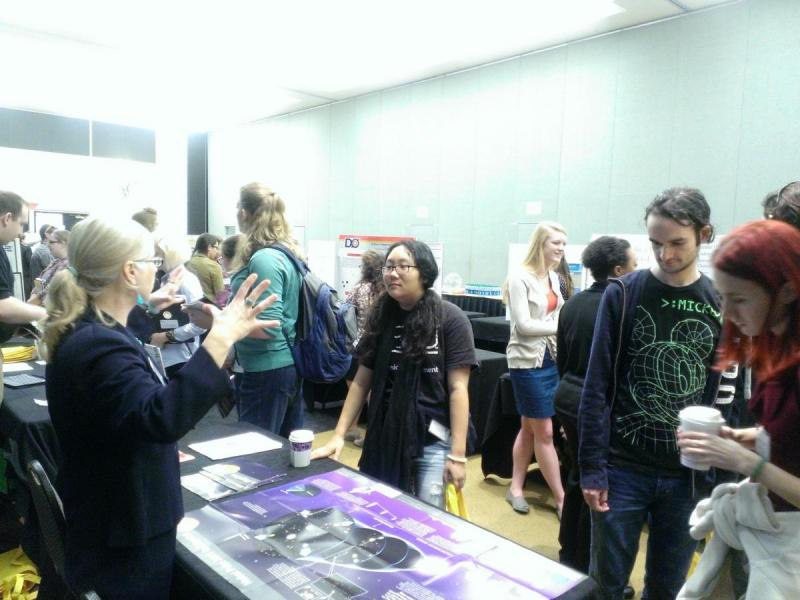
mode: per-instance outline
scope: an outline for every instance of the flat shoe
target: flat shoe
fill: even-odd
[[[345,435],[344,439],[348,442],[353,442],[360,437],[361,437],[361,432],[357,429],[350,429]]]
[[[529,510],[529,506],[527,502],[523,496],[513,496],[510,489],[508,489],[505,500],[512,506],[513,510],[519,513],[524,514],[528,514]]]

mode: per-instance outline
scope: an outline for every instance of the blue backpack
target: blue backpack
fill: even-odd
[[[350,368],[352,357],[351,353],[357,336],[357,325],[355,307],[351,304],[339,301],[337,292],[311,272],[306,263],[299,259],[287,248],[279,244],[272,244],[271,248],[280,251],[291,261],[301,278],[298,314],[294,344],[287,339],[299,375],[306,380],[316,383],[334,383],[344,378]]]

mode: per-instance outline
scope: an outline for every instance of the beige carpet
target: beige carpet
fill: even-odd
[[[467,481],[465,487],[465,500],[472,522],[557,561],[559,548],[558,541],[559,524],[549,491],[545,486],[529,482],[525,490],[525,495],[532,509],[526,516],[515,513],[504,499],[509,480],[492,477],[484,479],[480,467],[480,455],[470,457],[467,467]],[[636,564],[630,580],[636,591],[636,598],[640,598],[643,585],[644,563],[644,552],[647,542],[647,534],[643,532]],[[346,443],[340,461],[349,467],[356,468],[361,450],[351,443]],[[711,598],[728,599],[733,597],[727,585],[722,583]],[[331,436],[332,430],[316,434],[314,447],[324,445]]]

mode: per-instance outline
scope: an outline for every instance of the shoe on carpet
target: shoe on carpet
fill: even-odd
[[[350,429],[345,435],[344,439],[348,442],[353,442],[361,437],[361,432],[357,429]]]
[[[528,504],[524,497],[524,496],[513,496],[509,488],[506,495],[506,501],[512,506],[513,510],[521,514],[528,514],[530,509]]]

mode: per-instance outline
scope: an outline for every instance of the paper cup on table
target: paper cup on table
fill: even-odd
[[[296,430],[291,432],[289,437],[291,462],[292,466],[296,468],[307,467],[310,463],[311,452],[314,435],[313,431],[309,430]]]
[[[680,427],[685,432],[700,432],[718,436],[725,421],[719,410],[705,406],[689,406],[679,412]],[[681,453],[680,461],[682,465],[693,469],[705,471],[710,468],[706,465],[697,464],[691,456]]]

